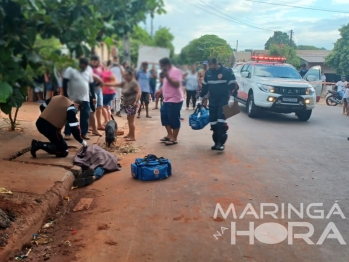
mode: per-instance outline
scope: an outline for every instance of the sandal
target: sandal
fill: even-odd
[[[127,137],[129,138],[125,138],[125,141],[136,141],[136,139],[134,138]]]
[[[167,146],[179,144],[178,143],[177,141],[170,140],[166,142],[165,143],[166,147]]]
[[[93,131],[92,135],[101,137],[103,135],[99,133],[100,132],[94,133]]]
[[[167,137],[165,137],[159,140],[162,142],[172,141],[171,140],[171,139]]]

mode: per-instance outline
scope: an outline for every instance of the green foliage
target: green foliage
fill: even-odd
[[[218,61],[224,65],[229,65],[230,63],[230,59],[233,53],[233,51],[231,47],[229,46],[218,46],[216,47],[212,47],[210,50],[210,57],[214,57],[218,59]]]
[[[192,64],[199,61],[201,62],[208,59],[213,53],[217,56],[225,58],[230,49],[230,56],[232,53],[232,49],[226,40],[222,39],[215,35],[204,35],[199,38],[192,41],[186,46],[181,50],[180,57],[180,62],[183,64]]]
[[[137,63],[139,47],[143,45],[148,46],[152,46],[168,48],[171,50],[171,57],[174,52],[174,47],[172,43],[174,36],[170,32],[168,28],[160,28],[155,34],[153,39],[148,32],[139,26],[135,26],[130,35],[130,48],[131,64],[136,65]],[[119,49],[119,53],[122,54],[123,52],[123,45]]]
[[[339,29],[341,37],[341,38],[337,40],[334,46],[334,48],[330,55],[326,57],[326,59],[325,63],[330,66],[334,68],[336,70],[337,74],[344,75],[349,75],[349,24]]]
[[[16,107],[16,117],[19,108],[24,100],[26,87],[32,85],[33,77],[55,66],[60,68],[74,63],[70,57],[62,56],[60,50],[60,44],[64,45],[77,57],[90,55],[90,50],[87,46],[97,46],[98,42],[114,35],[121,36],[133,30],[133,26],[146,19],[147,14],[164,13],[163,0],[131,0],[127,1],[121,0],[59,0],[55,1],[49,0],[1,0],[0,11],[0,87],[0,104],[1,110],[8,114],[12,123],[10,107]]]
[[[297,68],[301,65],[301,61],[297,54],[295,49],[294,48],[287,45],[281,47],[278,45],[271,45],[269,51],[269,55],[274,56],[286,57],[287,61],[286,62],[292,65],[296,68]]]
[[[269,38],[267,42],[265,44],[265,50],[269,50],[271,45],[289,45],[290,47],[290,37],[287,33],[279,31],[274,31],[274,32],[273,36]],[[292,39],[291,47],[295,47],[293,48],[297,47]]]
[[[326,50],[324,47],[320,48],[314,46],[308,45],[297,45],[297,48],[295,49],[300,50]]]
[[[171,50],[170,57],[173,57],[174,53],[174,47],[172,43],[172,42],[174,39],[174,37],[170,32],[169,28],[161,27],[155,32],[155,34],[153,40],[153,46],[161,47],[170,49]]]

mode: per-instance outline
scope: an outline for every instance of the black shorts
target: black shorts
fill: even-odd
[[[150,101],[149,98],[150,93],[148,92],[142,92],[141,97],[141,103],[149,104]]]
[[[39,132],[47,138],[56,148],[56,156],[68,155],[67,154],[68,150],[68,146],[63,137],[59,129],[54,126],[46,120],[40,117],[39,118],[36,123],[37,128]]]

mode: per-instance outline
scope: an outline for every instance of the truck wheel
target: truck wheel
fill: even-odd
[[[252,118],[256,118],[259,114],[259,108],[255,105],[254,100],[253,94],[254,93],[250,94],[247,102],[247,112],[249,117]]]
[[[312,110],[306,110],[299,112],[296,114],[299,120],[302,121],[308,121],[312,113]]]

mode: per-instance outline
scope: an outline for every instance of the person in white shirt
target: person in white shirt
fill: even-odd
[[[89,140],[88,135],[87,137],[88,132],[90,111],[90,95],[95,102],[95,95],[93,83],[93,74],[92,70],[89,66],[89,61],[85,58],[81,58],[79,61],[79,70],[71,67],[69,67],[64,71],[63,78],[63,89],[64,95],[73,101],[78,101],[80,105],[80,121],[81,133],[84,140]],[[69,125],[66,125],[64,132],[65,136],[64,140],[69,140],[71,133]]]
[[[186,102],[186,110],[190,109],[189,108],[190,100],[192,100],[192,106],[194,110],[196,106],[196,96],[198,88],[198,83],[197,78],[198,78],[195,66],[194,64],[192,67],[191,65],[191,71],[187,74],[186,81],[186,95],[187,93]]]
[[[326,77],[324,72],[322,72],[321,81],[322,79],[322,95],[325,96],[325,92],[327,91],[326,88]]]
[[[111,64],[110,70],[114,75],[116,79],[116,84],[119,84],[123,82],[124,67],[119,64],[119,59],[117,56],[113,58],[112,66]],[[112,110],[113,111],[115,110],[117,116],[121,117],[121,102],[122,90],[120,87],[116,87],[116,96],[114,100],[115,102],[113,103]]]
[[[343,114],[347,114],[349,116],[348,104],[349,100],[348,102],[349,98],[349,83],[347,83],[345,89],[344,88],[343,103]]]
[[[335,90],[339,93],[340,97],[342,97],[343,99],[344,91],[344,90],[347,84],[346,79],[346,77],[344,76],[342,76],[341,81],[338,81],[335,86],[337,90]]]

